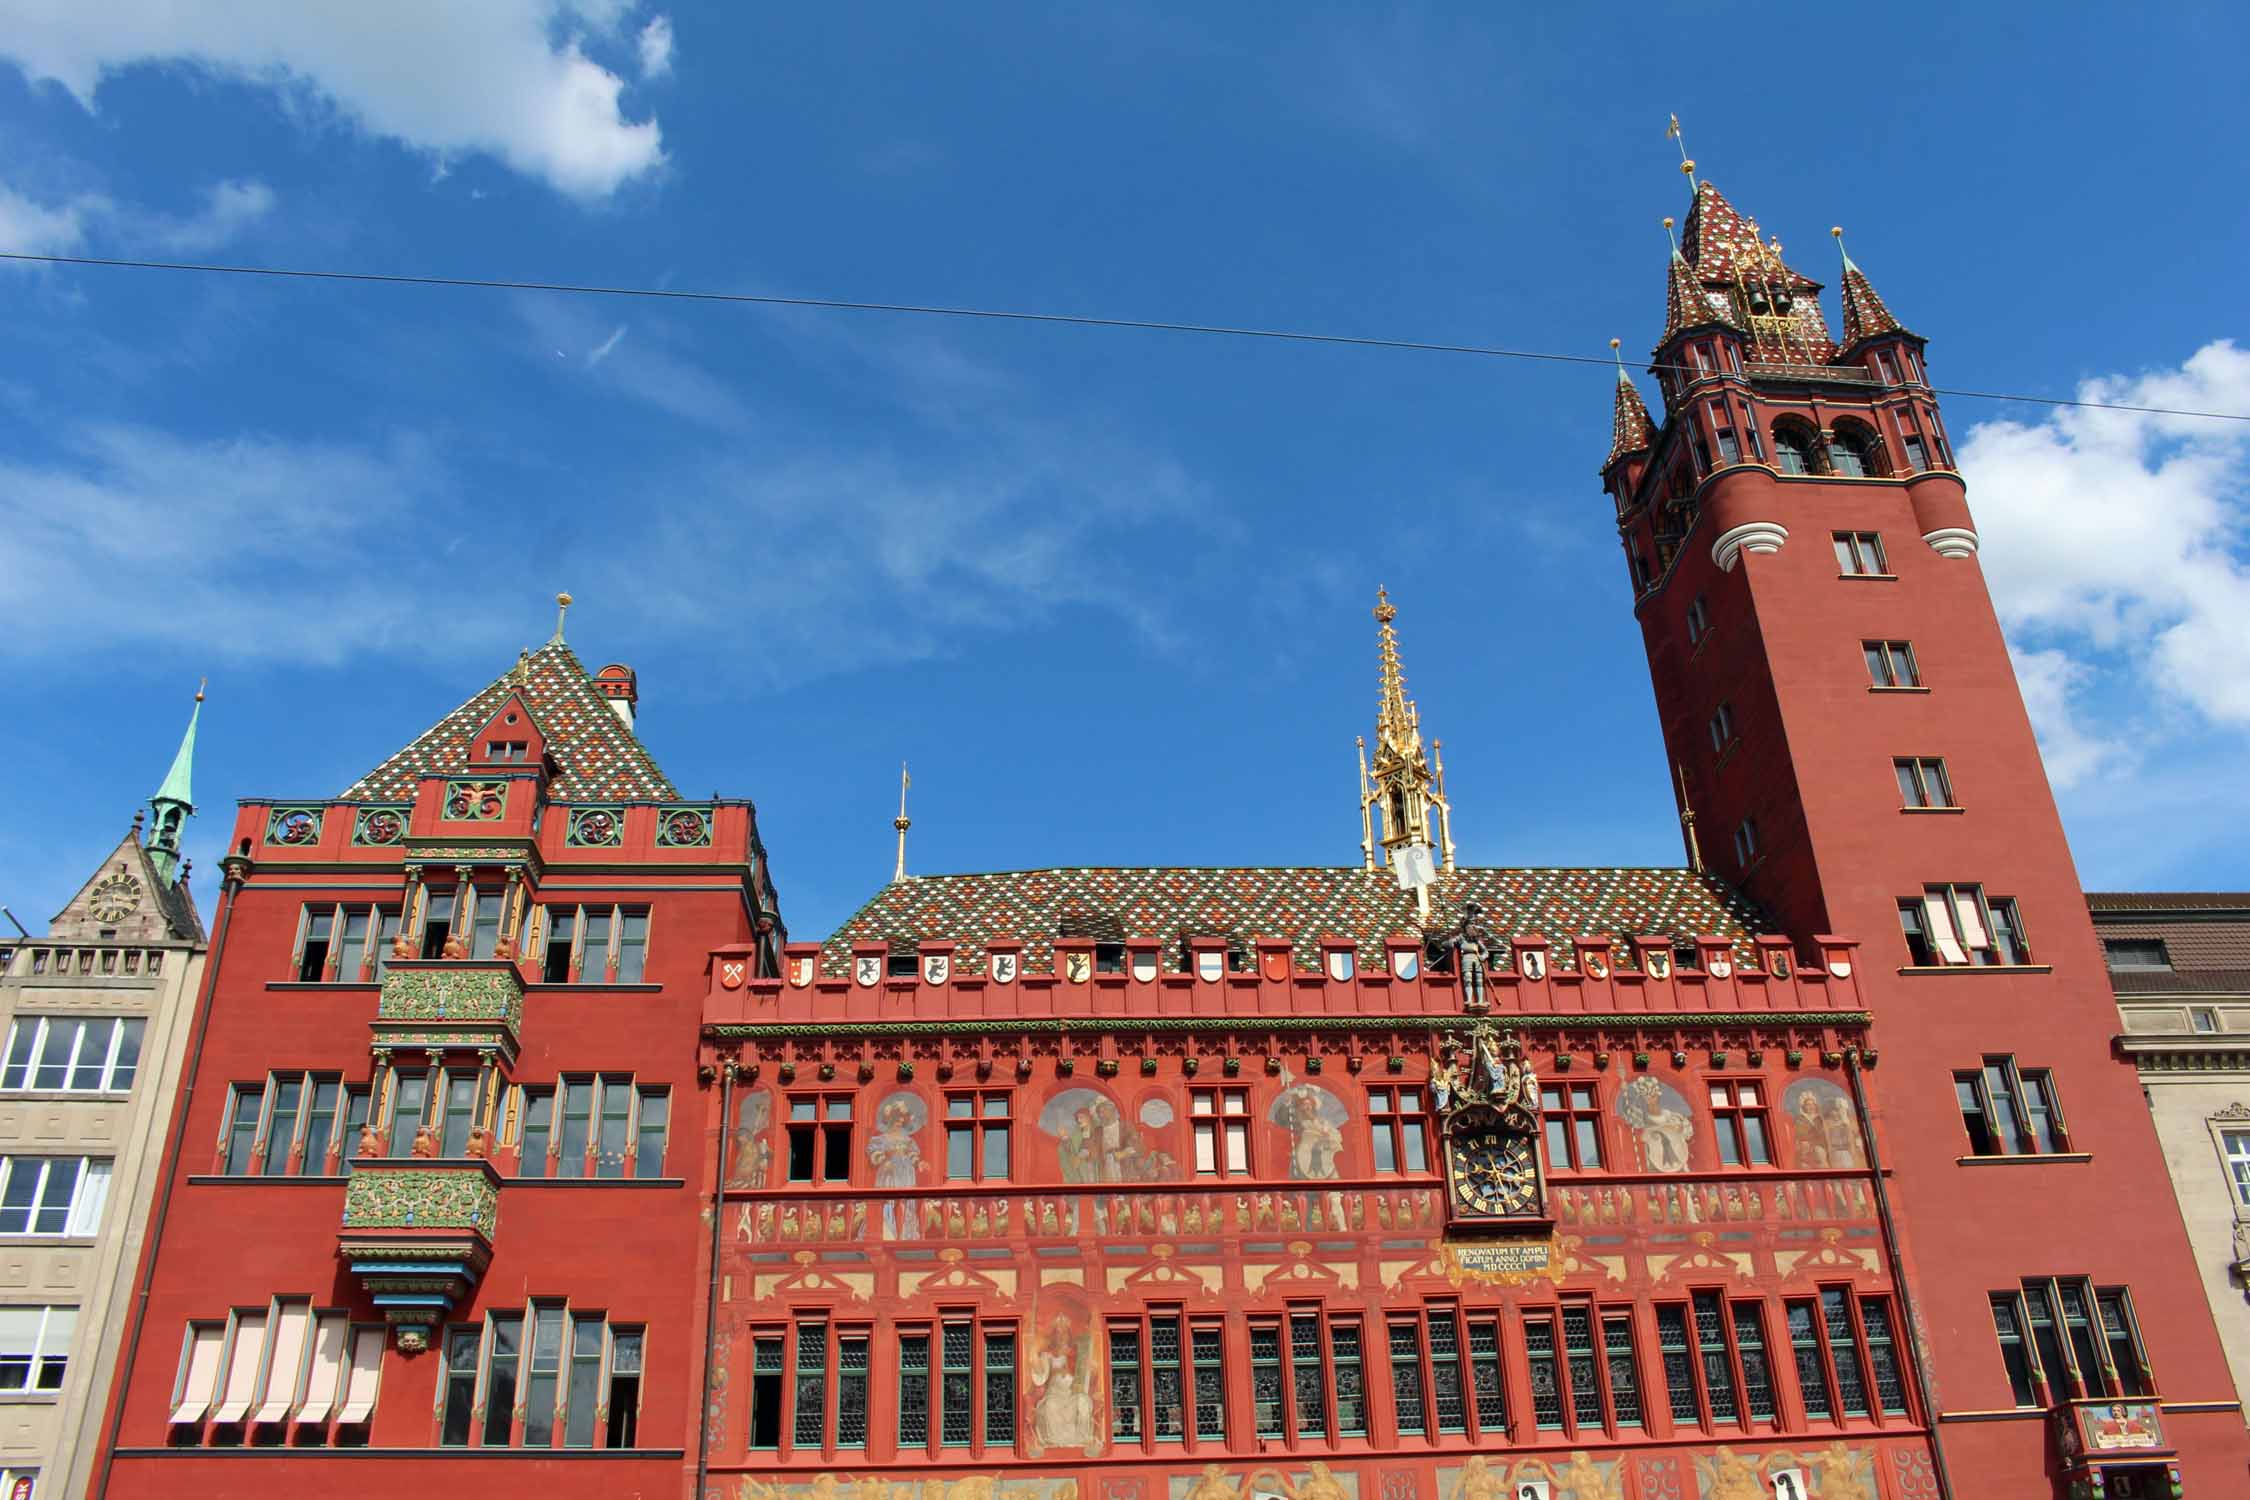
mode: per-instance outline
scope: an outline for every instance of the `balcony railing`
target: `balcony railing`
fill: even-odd
[[[371,1023],[374,1047],[383,1050],[468,1048],[495,1052],[512,1062],[519,1046],[524,1002],[524,983],[514,963],[502,960],[393,960],[384,977],[376,1019]]]

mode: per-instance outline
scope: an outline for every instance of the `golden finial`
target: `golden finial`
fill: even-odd
[[[1674,255],[1678,254],[1678,242],[1674,232],[1676,220],[1670,215],[1663,217],[1662,223],[1665,229]]]
[[[1397,612],[1395,607],[1389,603],[1386,589],[1379,584],[1378,595],[1378,603],[1373,612],[1374,618],[1386,625],[1395,619]]]
[[[906,762],[902,760],[900,785],[899,812],[894,821],[894,827],[897,833],[897,857],[894,872],[894,881],[902,881],[906,878],[905,859],[906,837],[911,821],[907,814],[907,794],[911,781]]]
[[[1688,157],[1681,128],[1676,114],[1672,114],[1669,118],[1667,137],[1677,142],[1682,159],[1681,172],[1688,177],[1691,183],[1691,190],[1698,186],[1694,177],[1695,162]]]
[[[1704,868],[1695,827],[1696,817],[1689,800],[1683,765],[1676,763],[1675,769],[1678,782],[1684,845],[1690,869],[1697,874],[1703,873]]]
[[[549,644],[561,644],[564,640],[564,627],[567,611],[573,602],[572,595],[566,591],[557,593],[558,616],[556,628]]]
[[[205,676],[200,678],[198,688],[194,696],[194,701],[199,704],[204,701],[208,678]]]

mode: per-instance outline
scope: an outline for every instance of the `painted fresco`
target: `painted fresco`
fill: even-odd
[[[1304,1469],[1284,1469],[1262,1465],[1230,1473],[1226,1464],[1208,1463],[1196,1474],[1173,1473],[1167,1476],[1167,1500],[1358,1500],[1360,1493],[1359,1474],[1349,1471],[1337,1475],[1324,1462],[1313,1461]]]
[[[1177,1154],[1167,1149],[1175,1110],[1168,1096],[1154,1090],[1140,1100],[1131,1116],[1104,1090],[1084,1085],[1061,1090],[1049,1100],[1039,1115],[1039,1128],[1056,1140],[1060,1178],[1067,1184],[1175,1181],[1181,1176]]]
[[[1032,1321],[1033,1337],[1025,1360],[1026,1394],[1023,1428],[1018,1439],[1025,1456],[1073,1452],[1092,1458],[1102,1452],[1107,1429],[1106,1384],[1101,1318],[1083,1289],[1064,1284],[1041,1286],[1036,1296]]]
[[[1801,1168],[1865,1168],[1866,1162],[1859,1115],[1842,1089],[1830,1081],[1807,1078],[1789,1085],[1782,1098],[1793,1144],[1791,1165]]]
[[[1644,1075],[1628,1080],[1618,1091],[1617,1113],[1631,1127],[1642,1170],[1675,1174],[1689,1169],[1695,1118],[1681,1094],[1655,1078]]]
[[[736,1103],[727,1180],[728,1188],[764,1188],[769,1186],[773,1156],[774,1097],[771,1091],[761,1088],[747,1089]]]
[[[1743,1456],[1724,1445],[1708,1456],[1694,1455],[1700,1500],[1878,1500],[1872,1453],[1835,1441],[1816,1451],[1779,1450]]]
[[[1343,1128],[1351,1118],[1348,1108],[1329,1089],[1310,1083],[1295,1083],[1283,1089],[1271,1108],[1270,1119],[1289,1133],[1288,1177],[1293,1180],[1330,1181],[1340,1176],[1340,1161],[1345,1148]]]
[[[1438,1489],[1441,1500],[1540,1500],[1543,1485],[1545,1500],[1623,1500],[1622,1461],[1596,1462],[1585,1450],[1576,1450],[1560,1461],[1536,1457],[1513,1460],[1472,1455],[1461,1467],[1438,1469]]]
[[[875,1131],[868,1143],[867,1156],[874,1169],[873,1183],[877,1188],[911,1188],[919,1185],[923,1158],[918,1138],[928,1118],[927,1104],[913,1092],[897,1091],[884,1098],[874,1115]],[[886,1199],[881,1208],[881,1233],[883,1240],[914,1240],[922,1237],[918,1205],[911,1199]]]
[[[731,1494],[731,1500],[1078,1500],[1078,1484],[1074,1478],[1019,1477],[996,1471],[989,1473],[906,1480],[895,1480],[873,1475],[855,1477],[822,1472],[803,1482],[768,1482],[749,1475],[740,1476],[730,1493],[714,1484],[712,1494]]]

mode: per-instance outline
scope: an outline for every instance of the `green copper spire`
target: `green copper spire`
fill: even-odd
[[[192,799],[192,767],[198,721],[205,690],[200,682],[190,720],[171,767],[150,803],[154,818],[147,855],[158,876],[168,885],[176,883],[180,864],[180,839],[185,819],[195,811]]]

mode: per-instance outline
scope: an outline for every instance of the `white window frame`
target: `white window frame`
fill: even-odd
[[[539,975],[532,983],[565,983],[577,985],[646,984],[648,955],[654,939],[654,906],[642,903],[553,901],[534,904],[525,918],[528,931],[520,949],[524,959],[537,963]],[[564,910],[573,914],[571,949],[565,980],[549,981],[544,978],[551,913]],[[620,969],[625,948],[624,933],[628,913],[642,918],[640,977],[632,980],[610,978],[611,973]],[[610,933],[592,978],[584,972],[591,958],[585,947],[588,913],[606,913],[610,920]]]
[[[109,1187],[113,1158],[61,1155],[9,1154],[0,1157],[0,1200],[4,1198],[17,1173],[29,1170],[39,1173],[27,1211],[26,1227],[21,1230],[0,1230],[0,1239],[90,1238],[98,1234]],[[40,1230],[37,1225],[54,1164],[65,1161],[78,1163],[62,1230]]]
[[[29,1359],[24,1384],[18,1387],[0,1387],[0,1399],[59,1396],[68,1375],[70,1355],[80,1309],[75,1305],[18,1305],[9,1305],[4,1311],[39,1314],[28,1348],[23,1351]],[[54,1386],[41,1386],[40,1377],[49,1361],[60,1366],[60,1376]],[[0,1355],[16,1353],[0,1342]]]
[[[2222,1167],[2229,1181],[2235,1218],[2239,1221],[2250,1220],[2250,1112],[2236,1106],[2209,1119],[2208,1124]]]
[[[84,1096],[128,1093],[139,1072],[141,1050],[145,1047],[147,1018],[134,1016],[18,1014],[11,1025],[6,1051],[0,1055],[0,1092],[70,1093]],[[52,1089],[34,1086],[51,1027],[57,1023],[81,1025],[69,1059],[64,1065],[64,1084]],[[77,1073],[89,1039],[104,1022],[109,1028],[103,1045],[100,1083],[93,1089],[78,1089],[69,1082]],[[141,1028],[131,1076],[120,1086],[115,1080],[118,1056],[129,1024]],[[15,1063],[18,1041],[30,1027],[30,1046],[20,1064]]]

